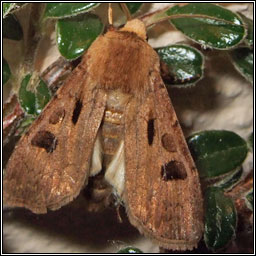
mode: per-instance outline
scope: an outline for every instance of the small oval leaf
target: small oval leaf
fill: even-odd
[[[36,116],[34,115],[26,115],[23,119],[19,125],[18,130],[17,128],[16,134],[20,136],[27,131],[27,130],[34,121],[36,118]]]
[[[213,185],[214,186],[222,189],[226,191],[231,190],[235,185],[239,183],[243,173],[243,169],[244,168],[240,167],[236,169],[229,174],[224,177],[218,182]]]
[[[243,20],[246,25],[247,29],[247,35],[244,41],[248,46],[248,47],[252,48],[253,46],[253,40],[254,34],[253,21],[245,16],[241,13],[239,13],[239,14]]]
[[[254,143],[254,138],[253,131],[248,138],[247,141],[249,150],[252,151],[253,151]]]
[[[30,3],[3,3],[3,19],[7,17],[10,14],[14,12],[24,5],[25,5]]]
[[[234,132],[222,130],[212,130],[210,131],[205,131],[197,133],[189,137],[187,141],[192,155],[194,159],[199,172],[200,178],[211,178],[228,173],[241,165],[244,160],[246,156],[248,151],[246,141],[236,134]]]
[[[183,86],[190,85],[197,82],[202,78],[203,74],[203,67],[204,63],[202,54],[196,49],[190,46],[182,45],[173,45],[165,47],[156,49],[161,61],[161,73],[163,78],[165,82],[172,85]]]
[[[127,6],[131,14],[133,14],[137,12],[141,7],[143,3],[137,3],[139,2],[135,3],[137,2],[133,2],[129,3],[126,3]]]
[[[245,77],[252,85],[253,83],[253,75],[254,71],[253,62],[254,64],[253,55],[253,50],[251,50],[248,48],[239,48],[232,50],[230,53],[231,59],[232,57],[232,62],[235,67],[241,75]]]
[[[44,17],[47,18],[63,18],[70,17],[83,13],[87,12],[91,10],[99,5],[99,3],[47,3],[45,12]]]
[[[23,32],[20,24],[14,15],[10,14],[4,19],[3,20],[3,38],[5,38],[13,40],[21,40],[23,36]]]
[[[57,33],[57,42],[58,48],[62,56],[63,56],[67,59],[75,59],[81,56],[86,49],[88,49],[91,44],[102,32],[104,27],[98,16],[91,14],[86,14],[84,15],[80,15],[76,17],[62,20],[58,20],[56,25],[57,27],[56,31]]]
[[[208,248],[214,250],[220,249],[224,247],[231,241],[235,234],[237,219],[236,209],[232,200],[224,195],[223,191],[219,188],[213,187],[209,187],[206,191],[204,198],[205,208],[205,225],[204,240]]]
[[[208,47],[218,49],[226,49],[234,47],[242,41],[246,35],[246,30],[239,16],[232,12],[228,10],[217,5],[212,4],[208,3],[192,3],[184,6],[179,6],[177,5],[171,8],[166,11],[168,16],[175,15],[176,17],[170,19],[171,23],[179,30],[191,39],[202,45],[204,48]]]
[[[36,102],[35,100],[36,114],[38,114],[39,115],[42,111],[45,106],[49,101],[51,99],[51,95],[49,90],[46,84],[41,80],[38,85],[36,89]]]
[[[5,18],[11,11],[17,7],[15,3],[3,3],[3,18]]]
[[[123,254],[128,253],[126,254],[131,253],[143,253],[140,249],[133,247],[127,247],[125,248],[124,248],[118,251],[117,253]]]
[[[10,79],[11,73],[9,66],[6,60],[3,58],[3,84],[4,84]]]
[[[27,86],[28,86],[31,75],[29,74],[25,76],[21,83],[21,86],[19,90],[19,99],[21,106],[24,110],[26,113],[31,114],[35,114],[35,94],[32,92],[27,90]]]
[[[253,200],[254,198],[253,189],[252,189],[246,194],[245,198],[245,202],[247,207],[252,211],[253,211],[254,205],[253,206],[254,200]]]

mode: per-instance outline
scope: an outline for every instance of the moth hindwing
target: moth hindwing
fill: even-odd
[[[79,65],[65,84],[57,93],[28,131],[20,140],[8,163],[4,180],[4,200],[7,205],[25,207],[36,213],[44,213],[49,209],[55,210],[73,200],[88,181],[89,177],[97,174],[104,170],[104,180],[112,186],[112,190],[125,205],[130,222],[142,233],[151,238],[164,248],[179,250],[191,249],[196,246],[202,235],[203,229],[203,211],[201,190],[197,171],[188,149],[181,129],[166,89],[161,78],[159,59],[156,53],[146,41],[146,31],[143,23],[138,20],[131,20],[122,29],[109,31],[95,40]]]

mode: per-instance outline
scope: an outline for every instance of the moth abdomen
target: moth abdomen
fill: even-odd
[[[117,151],[120,144],[123,139],[124,131],[124,113],[126,105],[130,97],[130,94],[125,94],[118,90],[109,90],[108,97],[106,107],[101,127],[102,144],[103,156],[103,164],[105,167],[109,165]]]
[[[101,169],[105,170],[104,173],[104,179],[111,185],[113,189],[113,193],[117,195],[121,198],[124,190],[124,175],[125,171],[124,148],[124,142],[125,122],[124,117],[127,103],[128,103],[132,95],[121,92],[118,88],[117,90],[107,90],[107,100],[105,110],[100,128],[98,132],[98,135],[95,146],[100,143],[101,159],[102,164]],[[93,167],[91,173],[98,173],[99,169]],[[96,146],[94,150],[95,156],[97,154]]]

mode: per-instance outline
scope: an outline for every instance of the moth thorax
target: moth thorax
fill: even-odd
[[[144,23],[138,19],[134,19],[129,21],[128,21],[125,26],[120,30],[122,31],[126,31],[135,33],[141,38],[145,40],[146,40],[147,37],[146,32],[146,28]]]

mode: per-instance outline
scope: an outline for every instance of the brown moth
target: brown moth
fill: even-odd
[[[56,96],[50,101],[42,113],[19,142],[7,165],[3,189],[5,205],[25,207],[36,213],[46,213],[47,209],[56,210],[73,200],[88,182],[88,178],[97,175],[104,168],[104,178],[112,187],[112,191],[124,203],[130,222],[142,233],[156,242],[162,247],[175,250],[193,249],[201,238],[203,230],[203,205],[198,173],[189,151],[167,91],[160,75],[160,65],[158,55],[146,41],[146,28],[140,20],[131,20],[120,30],[111,30],[96,39],[68,80],[57,92]]]

